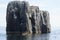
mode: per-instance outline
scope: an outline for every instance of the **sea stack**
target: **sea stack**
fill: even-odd
[[[51,30],[50,25],[50,19],[49,12],[47,11],[43,11],[39,10],[39,7],[37,6],[29,6],[29,3],[25,1],[13,1],[9,2],[7,6],[6,17],[6,33],[15,33],[26,34],[30,34],[37,33],[35,34],[40,33],[40,34],[43,33],[49,33],[51,31],[50,28]]]

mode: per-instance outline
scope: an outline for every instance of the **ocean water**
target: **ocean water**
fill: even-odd
[[[6,30],[5,32],[6,28],[4,27],[0,27],[0,40],[60,40],[60,29],[55,29],[51,30],[51,33],[45,34],[41,34],[29,35],[25,36],[19,35],[10,34],[12,35],[6,35]]]

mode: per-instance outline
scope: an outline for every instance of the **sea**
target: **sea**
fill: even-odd
[[[51,33],[43,34],[36,34],[23,36],[21,35],[12,35],[14,34],[10,35],[6,35],[6,27],[0,27],[0,40],[60,40],[60,28],[54,28],[56,29],[52,28],[51,31]]]

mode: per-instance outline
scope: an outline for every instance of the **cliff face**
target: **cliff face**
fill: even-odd
[[[7,25],[6,30],[7,33],[32,33],[30,34],[35,33],[46,33],[50,32],[50,22],[49,15],[48,11],[43,11],[39,10],[39,7],[35,6],[29,6],[28,2],[23,1],[19,2],[21,1],[13,1],[9,3],[7,7],[6,21]]]
[[[37,33],[40,32],[40,28],[39,24],[40,18],[39,8],[36,6],[30,6],[30,10],[31,18],[30,16],[32,27],[32,31],[33,33]]]
[[[13,1],[15,2],[10,2],[7,7],[7,13],[6,17],[7,23],[7,29],[6,27],[7,32],[21,32],[22,33],[27,31],[27,26],[28,28],[27,24],[27,20],[28,22],[27,17],[27,13],[26,15],[28,7],[28,6],[27,2],[22,1],[24,2]]]
[[[50,31],[50,26],[49,15],[48,11],[42,11],[41,15],[40,13],[41,17],[41,26],[40,24],[41,29],[41,33],[49,33]]]

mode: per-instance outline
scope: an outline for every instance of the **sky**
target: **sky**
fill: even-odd
[[[30,5],[38,6],[40,10],[45,10],[49,12],[50,16],[50,23],[53,28],[57,28],[56,27],[60,28],[60,0],[24,0],[26,1],[28,1]],[[0,26],[6,27],[6,10],[7,6],[10,1],[14,1],[12,0],[0,0]],[[21,0],[19,1],[23,1],[23,0]]]

